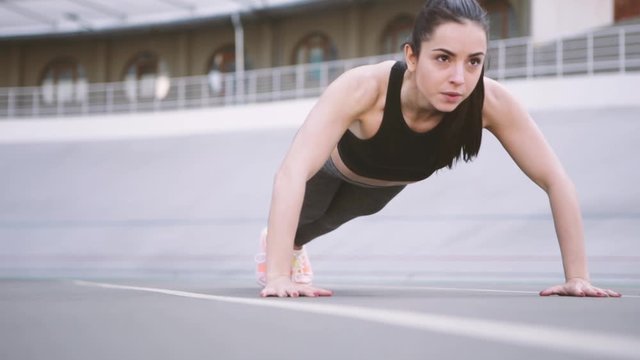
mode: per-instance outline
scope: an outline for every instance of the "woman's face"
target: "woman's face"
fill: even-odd
[[[409,45],[404,48],[409,71],[414,72],[417,88],[419,92],[421,102],[427,100],[419,105],[430,107],[442,112],[451,112],[464,100],[469,96],[475,87],[480,77],[487,50],[487,40],[485,31],[480,25],[470,21],[466,21],[462,23],[450,22],[442,24],[435,29],[430,39],[422,42],[420,53],[417,57]]]

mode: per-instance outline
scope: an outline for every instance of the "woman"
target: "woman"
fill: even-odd
[[[488,40],[488,27],[485,11],[473,0],[428,0],[418,15],[411,39],[404,47],[405,62],[388,62],[355,68],[344,73],[326,89],[298,132],[275,178],[268,228],[260,237],[267,258],[259,260],[258,279],[264,286],[260,296],[331,296],[331,291],[311,285],[311,270],[302,245],[358,216],[373,214],[381,209],[408,184],[425,179],[438,169],[452,166],[461,157],[466,161],[473,159],[479,151],[483,127],[495,135],[520,168],[548,194],[561,250],[566,283],[543,290],[540,295],[603,296],[621,296],[614,291],[600,289],[589,284],[580,211],[574,186],[534,122],[508,91],[496,82],[483,76]]]

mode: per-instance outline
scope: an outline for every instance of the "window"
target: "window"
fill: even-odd
[[[508,0],[486,0],[481,3],[487,11],[490,24],[490,39],[499,39],[510,38],[519,36],[518,21],[515,11],[511,4]]]
[[[145,99],[164,99],[169,92],[170,86],[169,72],[166,63],[150,52],[144,52],[135,56],[128,64],[125,71],[125,88],[127,96],[130,100]]]
[[[235,53],[235,47],[233,44],[229,44],[219,48],[219,49],[214,52],[209,61],[207,66],[208,82],[214,94],[221,95],[224,93],[224,83],[222,74],[225,73],[234,72],[236,68],[235,63],[236,58]]]
[[[46,104],[61,103],[82,102],[86,99],[87,89],[87,82],[85,72],[83,67],[75,61],[69,58],[60,58],[52,61],[46,66],[41,81],[41,86],[43,99]]]
[[[618,21],[626,20],[638,17],[640,17],[640,1],[636,0],[615,0],[615,13],[614,15],[616,23]]]
[[[314,33],[305,37],[298,43],[294,49],[293,59],[292,63],[297,64],[316,63],[333,60],[337,59],[337,54],[335,47],[326,35],[318,33]]]
[[[414,20],[410,15],[400,15],[388,23],[382,34],[381,41],[381,53],[385,54],[394,53],[402,50],[402,45],[409,40],[412,32]]]

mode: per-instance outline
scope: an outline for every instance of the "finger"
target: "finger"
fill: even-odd
[[[540,296],[561,295],[560,292],[559,294],[561,287],[559,286],[554,286],[549,288],[548,288],[540,292]]]
[[[294,289],[289,289],[286,291],[288,296],[295,298],[300,296],[300,293]]]
[[[585,286],[583,287],[582,288],[582,292],[588,297],[597,297],[598,295],[598,290],[596,287],[590,286]]]
[[[562,296],[582,296],[584,295],[581,291],[574,288],[569,288],[569,289],[563,286],[559,286],[554,292],[555,295]]]
[[[318,288],[308,285],[300,285],[299,289],[301,296],[311,297],[315,297],[318,296]]]
[[[546,289],[539,292],[540,297],[541,296],[548,296],[552,295],[552,291],[550,289]]]
[[[333,292],[329,290],[314,287],[310,286],[305,286],[300,288],[300,291],[301,295],[310,297],[325,296],[332,296]]]
[[[314,288],[314,293],[315,291],[316,296],[331,296],[333,295],[333,291],[325,289],[319,288]]]
[[[302,296],[309,297],[316,297],[316,291],[313,289],[304,289],[300,291],[300,295]]]
[[[611,297],[620,297],[623,295],[619,293],[609,289],[606,289],[605,292]]]
[[[263,297],[275,296],[276,295],[274,291],[273,290],[269,288],[265,288],[260,292],[260,296]]]
[[[280,297],[287,297],[288,295],[286,290],[285,289],[281,289],[277,291],[277,296]]]
[[[595,287],[588,287],[583,290],[583,291],[586,296],[591,297],[606,297],[609,295],[600,289]]]

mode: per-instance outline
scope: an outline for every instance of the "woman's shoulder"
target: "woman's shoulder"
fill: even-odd
[[[508,90],[501,84],[495,80],[487,77],[483,78],[484,84],[484,91],[485,95],[484,106],[489,108],[494,107],[506,96],[508,96]]]
[[[514,97],[506,87],[495,80],[485,77],[484,79],[484,94],[485,92],[483,107],[483,127],[489,127],[497,121],[505,120],[504,114],[508,114],[517,103]]]
[[[373,64],[365,65],[358,66],[347,71],[346,73],[351,73],[357,76],[365,76],[375,78],[388,77],[390,71],[393,66],[396,62],[391,60]]]
[[[341,77],[346,78],[344,79],[360,87],[375,88],[386,88],[390,71],[395,62],[393,61],[386,61],[379,63],[359,66],[346,71]]]
[[[337,92],[349,98],[353,102],[361,103],[366,107],[378,101],[380,97],[385,95],[388,82],[389,73],[395,61],[386,61],[381,63],[359,66],[346,71],[334,81],[331,85]]]

